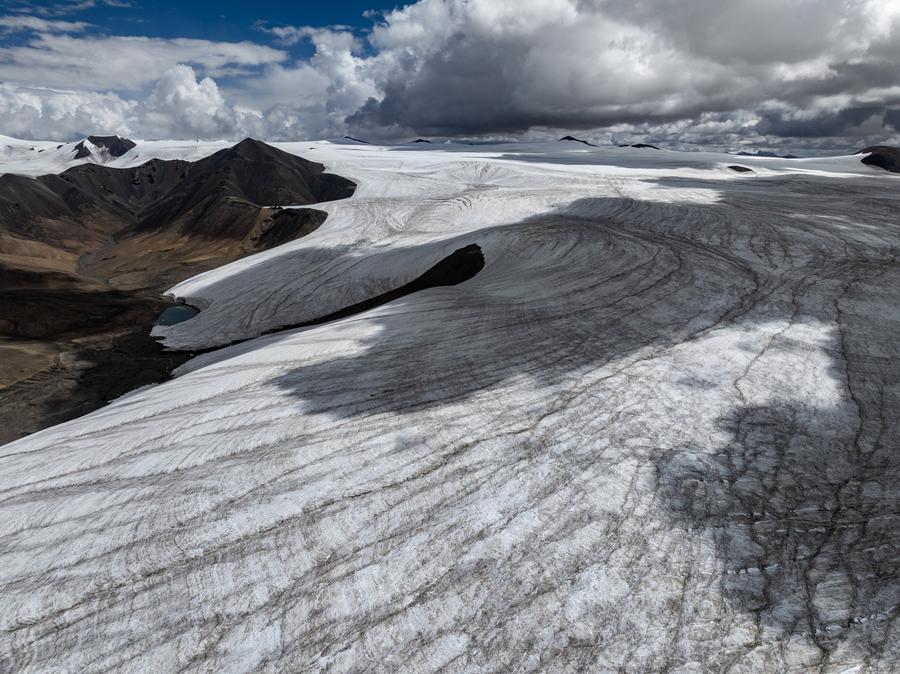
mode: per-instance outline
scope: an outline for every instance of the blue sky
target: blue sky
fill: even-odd
[[[877,143],[900,144],[900,3],[896,0],[590,0],[449,0],[313,2],[178,0],[0,0],[0,135],[71,140],[91,133],[116,133],[146,138],[236,139],[250,135],[275,140],[327,138],[348,134],[374,140],[401,140],[419,136],[478,139],[549,138],[570,133],[599,143],[648,142],[673,148],[768,149],[783,152],[849,150]]]
[[[3,0],[0,5],[4,10],[45,15],[73,16],[117,29],[123,29],[136,21],[142,21],[148,28],[148,33],[159,34],[197,30],[196,36],[208,36],[205,32],[208,28],[222,31],[221,39],[239,37],[243,26],[250,27],[255,20],[263,19],[282,24],[323,26],[332,24],[363,25],[370,22],[362,16],[368,10],[387,10],[409,3],[372,0],[343,0],[331,2],[286,2],[275,0],[231,1],[197,0],[123,0],[111,3],[100,0],[91,3],[75,0],[69,2],[57,0]]]
[[[365,31],[385,12],[408,3],[376,0],[303,1],[287,2],[275,0],[238,1],[190,0],[124,0],[107,3],[102,0],[61,2],[57,0],[45,0],[21,2],[17,0],[1,0],[0,7],[9,12],[32,14],[63,20],[82,21],[92,24],[91,30],[113,34],[176,38],[183,37],[222,41],[260,41],[259,24],[326,27],[338,25],[347,26],[357,32]],[[310,54],[312,50],[308,43],[292,46],[291,51],[299,55]],[[21,35],[0,35],[0,41],[19,40]]]

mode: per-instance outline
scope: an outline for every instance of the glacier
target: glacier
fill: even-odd
[[[274,144],[358,183],[352,198],[316,204],[329,218],[309,236],[195,276],[168,293],[202,311],[190,320],[153,330],[169,348],[202,352],[163,384],[134,391],[93,413],[0,447],[0,669],[7,671],[680,671],[895,671],[900,658],[900,426],[900,235],[898,179],[851,156],[797,160],[628,148],[595,148],[569,142],[468,145],[380,146],[326,141]],[[482,250],[485,268],[460,285],[431,288],[325,324],[295,328],[411,282],[454,251],[474,244]],[[151,158],[198,159],[229,143],[140,141],[110,166],[135,166]],[[22,149],[0,158],[0,170],[34,175],[70,165],[50,149],[35,160]]]

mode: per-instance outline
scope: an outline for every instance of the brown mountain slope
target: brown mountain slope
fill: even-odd
[[[140,214],[138,231],[177,227],[179,232],[193,236],[244,238],[247,208],[307,204],[351,196],[355,186],[350,180],[324,172],[324,166],[281,151],[258,141],[247,139],[234,146],[216,153],[191,165],[186,179]]]
[[[153,160],[129,169],[87,164],[35,179],[7,174],[0,177],[0,443],[86,412],[135,387],[163,379],[186,355],[165,353],[148,335],[154,320],[166,303],[158,295],[169,286],[193,275],[257,251],[276,246],[315,230],[325,219],[325,213],[312,209],[280,208],[351,196],[355,183],[324,172],[324,167],[250,139],[196,162]]]
[[[322,222],[322,215],[305,210],[289,213],[273,206],[300,205],[350,196],[356,185],[342,177],[325,173],[322,165],[288,154],[258,141],[248,139],[196,162],[152,160],[136,168],[122,169],[90,164],[35,179],[11,175],[0,176],[0,264],[10,268],[63,272],[120,287],[154,289],[249,253],[285,242],[302,230],[306,233]]]

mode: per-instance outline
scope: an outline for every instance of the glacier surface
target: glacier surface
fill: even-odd
[[[900,661],[900,426],[900,264],[899,180],[850,157],[790,160],[557,143],[385,147],[329,142],[275,144],[359,183],[353,198],[315,205],[330,217],[310,236],[191,278],[169,292],[202,310],[194,319],[154,330],[172,348],[204,351],[166,383],[132,392],[97,412],[0,447],[0,669],[7,671],[719,671],[895,671]],[[484,252],[484,270],[460,285],[425,290],[365,312],[321,325],[286,330],[404,285],[459,248],[472,244]],[[197,159],[227,144],[141,142],[112,166],[134,166],[152,157]],[[0,160],[0,170],[33,173],[67,167],[49,156],[37,167],[23,150]]]

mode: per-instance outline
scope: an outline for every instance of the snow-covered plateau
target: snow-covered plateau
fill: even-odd
[[[895,672],[900,664],[900,177],[861,163],[859,156],[796,160],[630,148],[593,148],[574,142],[475,146],[426,144],[390,147],[334,142],[273,143],[359,184],[352,198],[315,205],[329,217],[306,237],[202,274],[172,288],[170,294],[202,310],[194,319],[154,329],[170,348],[202,352],[164,384],[140,389],[95,412],[0,447],[0,671],[245,672],[760,671]],[[460,285],[426,289],[358,314],[311,327],[279,330],[330,314],[409,283],[453,251],[475,244],[483,251],[484,269]],[[7,143],[0,170],[37,175],[71,166],[70,146]],[[199,159],[230,143],[140,142],[108,166],[136,166],[151,158]]]

